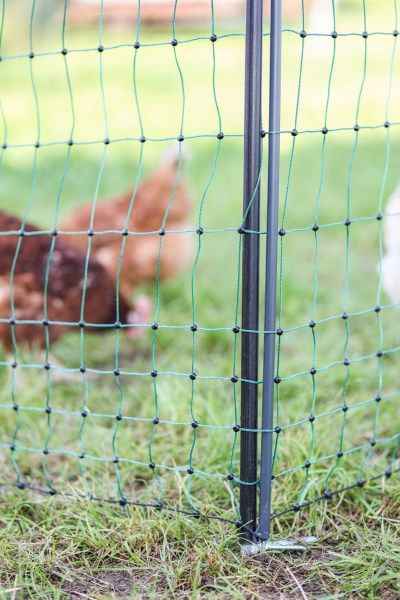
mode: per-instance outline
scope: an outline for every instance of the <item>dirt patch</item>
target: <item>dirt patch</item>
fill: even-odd
[[[134,587],[134,577],[132,573],[125,571],[105,571],[107,572],[94,573],[89,575],[81,573],[70,574],[66,577],[62,579],[61,585],[64,592],[69,598],[74,599],[107,597],[124,598],[128,597]]]

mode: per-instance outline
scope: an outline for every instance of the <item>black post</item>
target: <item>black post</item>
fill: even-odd
[[[243,236],[242,281],[242,329],[254,332],[242,332],[242,346],[241,375],[242,379],[241,390],[241,428],[255,431],[241,431],[241,444],[240,475],[242,482],[240,493],[240,507],[242,522],[248,526],[243,529],[243,536],[248,540],[254,538],[248,528],[254,531],[257,524],[257,438],[258,418],[258,382],[259,272],[259,239],[260,201],[259,182],[261,158],[261,108],[262,84],[263,0],[247,0],[246,7],[245,99],[244,124],[244,178],[243,191],[244,229],[255,233],[245,232]]]
[[[262,430],[268,430],[262,434],[260,478],[260,512],[257,532],[259,539],[268,540],[270,535],[271,497],[272,458],[273,448],[273,416],[275,363],[277,264],[278,217],[279,205],[280,131],[281,81],[281,0],[271,0],[270,72],[269,107],[268,195],[266,250],[265,316],[265,330],[264,339],[263,380],[262,415]]]

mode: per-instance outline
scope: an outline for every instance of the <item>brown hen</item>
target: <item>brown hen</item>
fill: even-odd
[[[92,246],[93,255],[104,266],[115,282],[121,252],[122,234],[126,237],[120,272],[120,290],[125,299],[129,299],[137,286],[144,282],[154,282],[158,271],[159,279],[163,280],[172,277],[187,267],[191,260],[193,244],[193,234],[181,232],[190,228],[189,220],[192,204],[184,179],[178,172],[180,151],[172,147],[164,157],[161,163],[138,187],[135,195],[131,190],[120,197],[100,202],[94,211]],[[69,231],[82,232],[82,235],[69,236],[70,242],[83,250],[87,245],[86,233],[90,228],[92,204],[88,203],[76,210],[62,226],[62,230]],[[96,232],[116,230],[116,233],[96,235]]]
[[[68,323],[75,323],[76,330],[81,319],[81,309],[83,288],[85,288],[83,319],[82,326],[85,322],[93,324],[114,324],[116,320],[116,297],[114,283],[105,268],[93,257],[88,261],[86,283],[85,278],[86,255],[77,248],[56,237],[53,253],[49,263],[49,256],[52,240],[52,234],[35,233],[39,230],[30,224],[23,225],[19,219],[0,210],[0,340],[8,350],[12,349],[12,325],[15,320],[15,337],[17,344],[27,344],[43,346],[45,342],[45,327],[49,332],[49,337],[53,342],[73,326]],[[139,322],[140,316],[120,297],[119,306],[119,320],[126,323]],[[47,305],[47,314],[45,310],[45,281],[48,268],[48,280],[46,297]],[[64,323],[60,325],[53,324],[54,321]],[[23,321],[37,321],[37,323],[27,323]]]

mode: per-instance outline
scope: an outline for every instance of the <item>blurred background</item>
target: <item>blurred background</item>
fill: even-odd
[[[184,24],[202,26],[210,17],[210,2],[206,0],[180,0],[176,5],[176,18],[179,23]],[[141,17],[144,23],[162,26],[170,26],[171,20],[171,8],[174,9],[174,3],[169,0],[142,0],[140,4]],[[126,26],[129,19],[136,18],[137,12],[137,4],[127,0],[106,0],[103,4],[103,13],[105,20],[119,26]],[[70,0],[69,5],[71,23],[81,26],[92,23],[98,19],[100,4],[97,0]],[[215,0],[214,5],[215,16],[229,21],[237,21],[243,18],[245,7],[245,0]],[[61,3],[56,0],[44,0],[42,8],[43,16],[48,16],[58,11]],[[296,1],[291,1],[285,7],[285,14],[290,15],[297,15],[301,9]],[[265,1],[265,8],[267,13],[269,9],[269,2]]]
[[[154,383],[150,377],[124,377],[126,413],[145,422],[121,424],[121,454],[148,463],[148,441],[152,439],[154,462],[168,464],[172,471],[159,471],[171,496],[185,504],[185,483],[175,481],[175,465],[185,465],[192,448],[195,467],[211,477],[193,476],[192,491],[202,501],[229,513],[234,505],[224,478],[231,469],[238,474],[238,444],[231,427],[239,418],[239,396],[229,377],[240,370],[239,348],[230,329],[240,316],[240,245],[236,228],[241,224],[243,149],[244,2],[240,0],[141,0],[123,0],[15,1],[1,5],[0,136],[7,148],[0,149],[0,206],[21,216],[30,202],[29,220],[44,228],[50,227],[59,201],[63,218],[87,201],[117,196],[134,186],[142,146],[138,140],[143,134],[143,176],[151,172],[182,131],[190,156],[182,168],[194,201],[192,228],[204,227],[198,259],[187,272],[161,287],[159,323],[182,328],[158,330],[155,349],[157,370],[170,373],[157,379],[156,398],[163,421],[153,439]],[[398,394],[398,354],[394,351],[377,362],[376,348],[399,348],[398,310],[382,310],[380,326],[373,309],[377,303],[390,304],[379,284],[379,262],[382,251],[382,232],[376,218],[399,179],[400,65],[395,31],[398,27],[396,2],[377,0],[284,0],[281,162],[281,218],[288,233],[282,244],[280,309],[283,329],[291,330],[282,337],[279,424],[289,426],[280,437],[276,472],[291,471],[290,502],[304,492],[302,465],[307,458],[317,461],[307,493],[318,492],[342,442],[345,451],[363,447],[371,437],[390,439],[397,431],[395,405]],[[78,453],[82,419],[76,415],[54,417],[52,439],[62,455],[49,458],[49,470],[82,485],[76,462],[62,452]],[[119,349],[122,370],[146,373],[150,370],[153,336],[150,330],[134,343],[122,338]],[[104,417],[87,421],[85,436],[88,451],[97,456],[110,456],[114,421]],[[94,413],[111,413],[121,400],[112,375],[91,383],[88,403]],[[100,345],[97,337],[85,334],[86,365],[111,370],[115,356],[115,336],[111,332]],[[17,431],[22,445],[42,448],[48,425],[41,413],[26,413]],[[123,482],[142,498],[152,497],[159,484],[150,474],[139,472],[146,486],[135,486],[137,465],[121,466]],[[77,375],[76,385],[53,387],[53,404],[75,411],[82,401],[82,383]],[[337,486],[365,467],[369,449],[347,454],[335,473]],[[45,392],[44,377],[33,370],[19,405],[42,406]],[[77,367],[78,334],[71,333],[52,349],[68,366]],[[88,462],[87,472],[96,487],[100,466],[106,473],[100,483],[115,494],[114,465]],[[268,36],[264,39],[264,128],[268,113]],[[262,232],[266,216],[266,138],[262,174]],[[24,457],[20,466],[38,479],[42,456],[30,462]],[[343,441],[339,440],[343,425],[341,406],[344,397],[357,407],[348,413]],[[7,410],[3,440],[8,440],[15,427],[15,414]],[[374,398],[378,390],[392,399],[378,415]],[[190,379],[172,374],[192,372],[192,354],[199,377],[193,389]],[[199,428],[195,442],[189,424],[194,413],[198,421],[215,429]],[[371,469],[379,469],[386,458],[378,443]],[[340,316],[344,310],[352,314],[349,340]],[[3,368],[2,405],[9,403],[9,385]],[[355,360],[348,377],[342,363],[345,350]],[[322,321],[316,329],[316,344],[307,325],[311,319]],[[312,412],[322,415],[311,432],[307,416]],[[195,319],[200,328],[194,344],[189,325]],[[313,363],[321,370],[313,381],[308,372]],[[353,221],[348,239],[343,224],[348,217]],[[155,300],[154,286],[142,289]],[[37,363],[37,357],[27,352],[27,363]],[[318,244],[311,226],[319,223]],[[267,1],[264,32],[269,32]]]

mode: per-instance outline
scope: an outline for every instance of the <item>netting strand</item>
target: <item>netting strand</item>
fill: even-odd
[[[148,506],[240,523],[240,486],[258,486],[265,474],[260,470],[254,482],[240,480],[240,441],[243,433],[263,433],[262,428],[248,429],[240,421],[240,384],[249,382],[261,392],[263,381],[247,381],[240,371],[241,337],[247,333],[276,336],[275,401],[273,436],[273,517],[284,524],[294,512],[397,473],[400,443],[397,410],[400,394],[397,375],[400,346],[397,330],[399,298],[387,290],[387,223],[397,226],[400,212],[387,208],[387,199],[398,182],[398,0],[384,7],[372,0],[350,5],[329,0],[323,24],[315,21],[311,0],[298,0],[289,11],[284,2],[282,124],[279,131],[260,131],[261,167],[242,214],[243,89],[244,23],[225,20],[219,3],[209,0],[203,19],[192,29],[185,20],[186,0],[174,0],[156,28],[143,2],[128,2],[120,29],[112,26],[121,17],[102,0],[84,12],[82,3],[65,0],[50,21],[44,21],[38,0],[17,7],[0,0],[0,177],[5,190],[0,213],[0,252],[9,259],[10,269],[0,273],[1,412],[0,447],[5,465],[1,483],[53,495],[95,499],[126,506]],[[244,329],[241,320],[243,250],[251,235],[265,242],[267,140],[273,135],[280,136],[282,188],[279,218],[277,320],[273,331]],[[80,254],[81,270],[75,277],[80,302],[75,313],[64,304],[68,282],[54,293],[58,266],[67,246]],[[261,190],[261,226],[257,232],[246,228],[247,218]],[[21,277],[27,252],[45,239],[46,248]],[[105,304],[111,287],[112,303],[106,318],[99,319],[95,309]],[[2,227],[3,211],[18,216],[18,227]],[[39,261],[42,269],[37,287],[29,279]],[[18,18],[24,26],[24,37],[10,34]],[[92,280],[105,283],[93,302]],[[268,11],[265,17],[264,42],[269,38]],[[90,12],[85,28],[75,25]],[[68,227],[68,217],[76,215],[76,226]],[[53,311],[54,296],[63,310]],[[184,212],[182,197],[193,208]]]

